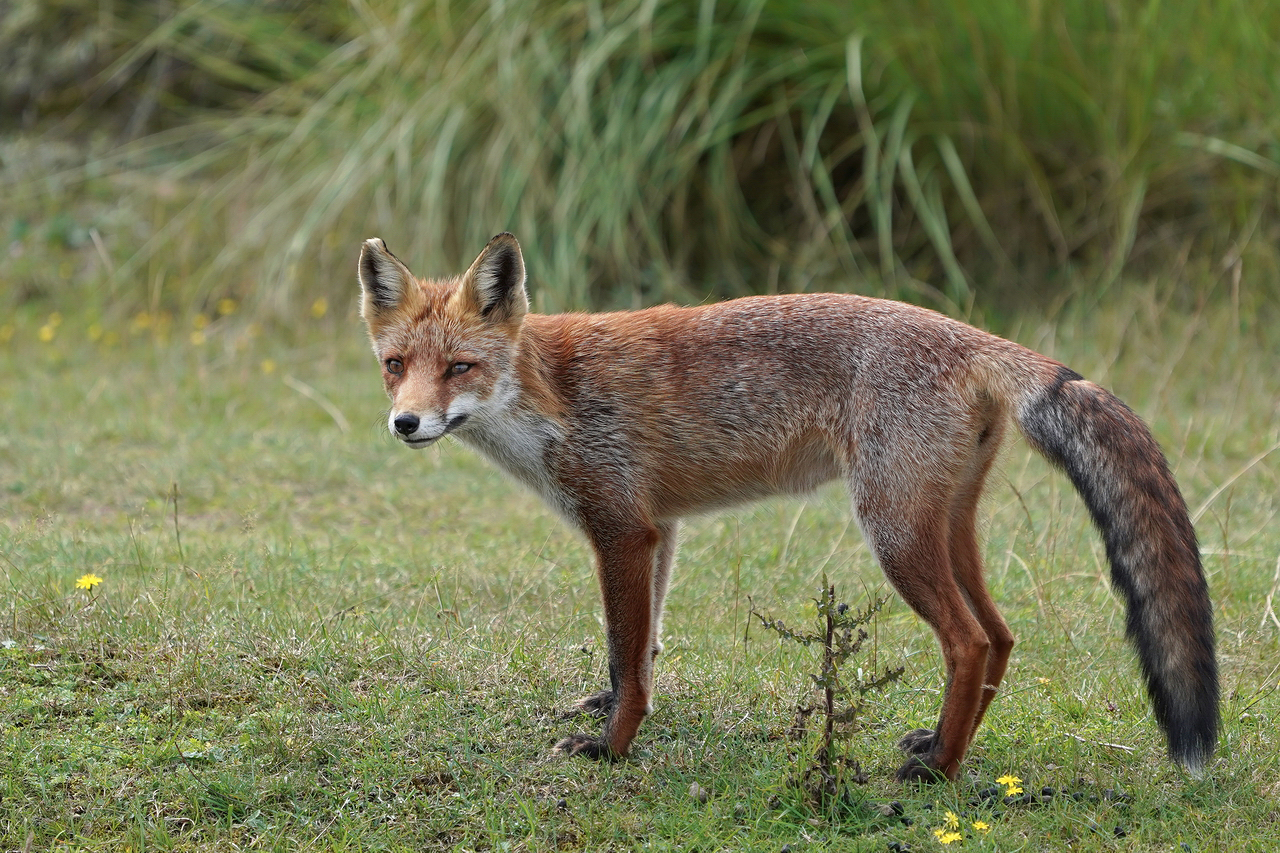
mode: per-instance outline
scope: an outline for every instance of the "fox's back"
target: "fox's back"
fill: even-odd
[[[748,298],[689,308],[666,306],[631,312],[526,316],[522,345],[534,348],[563,409],[564,455],[557,464],[609,474],[613,481],[643,479],[632,487],[652,494],[655,505],[676,515],[780,493],[804,491],[839,475],[872,451],[868,441],[901,447],[917,442],[937,448],[939,439],[958,431],[979,392],[968,380],[974,356],[1003,340],[919,307],[851,295],[815,294]]]
[[[666,305],[642,310],[594,314],[529,315],[525,320],[526,333],[553,371],[556,384],[567,394],[607,395],[627,409],[654,407],[665,411],[712,408],[722,415],[721,408],[771,411],[794,400],[799,408],[811,411],[817,403],[855,388],[869,392],[887,384],[900,394],[903,383],[932,385],[965,365],[969,357],[1001,339],[923,308],[889,301],[842,294],[799,294],[783,296],[748,297],[705,306],[681,307]]]

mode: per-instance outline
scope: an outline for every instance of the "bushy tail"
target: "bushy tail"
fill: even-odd
[[[1199,549],[1185,503],[1159,447],[1144,422],[1114,395],[1063,367],[1048,386],[1025,388],[1015,417],[1022,431],[1037,450],[1067,473],[1086,504],[1104,540],[1114,585],[1127,601],[1127,634],[1136,648],[1156,717],[1166,735],[1171,757],[1198,776],[1215,749],[1219,723],[1218,686],[1211,604],[1199,557]]]

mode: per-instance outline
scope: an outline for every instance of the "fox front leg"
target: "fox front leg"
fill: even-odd
[[[662,537],[657,528],[650,526],[630,526],[621,528],[611,525],[592,531],[591,538],[595,551],[605,613],[610,674],[612,691],[588,697],[587,702],[597,701],[600,710],[608,714],[600,738],[577,733],[561,740],[556,747],[557,752],[600,759],[625,757],[643,719],[650,711],[653,663],[653,589],[655,558]]]
[[[656,524],[661,539],[655,551],[652,591],[651,625],[652,629],[652,656],[655,661],[664,648],[661,639],[661,625],[663,608],[677,549],[679,524],[677,520],[668,520]],[[616,705],[618,685],[616,668],[610,664],[610,688],[586,696],[576,702],[570,712],[565,715],[566,719],[580,715],[584,715],[604,719],[611,714]]]

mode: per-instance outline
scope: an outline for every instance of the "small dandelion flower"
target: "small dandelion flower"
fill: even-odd
[[[208,327],[211,321],[209,317],[202,313],[197,313],[192,319],[192,327],[197,330],[202,330]]]
[[[206,343],[207,338],[204,332],[197,329],[190,334],[190,343],[194,346],[201,346]]]
[[[940,844],[948,845],[962,840],[963,836],[957,831],[946,831],[942,829],[935,829],[934,834]]]
[[[88,591],[92,591],[94,587],[102,583],[104,579],[92,573],[88,573],[78,578],[75,584],[76,588]]]
[[[56,326],[47,323],[38,329],[38,338],[41,342],[46,343],[52,342],[56,334]]]
[[[311,314],[313,318],[320,319],[327,313],[328,307],[327,299],[324,297],[319,297],[311,304]]]
[[[276,369],[276,364],[273,359],[268,358],[262,360],[260,364],[261,372],[265,375],[271,375]]]
[[[223,298],[218,301],[216,308],[219,316],[227,316],[235,312],[237,308],[237,303],[235,299],[229,298]]]
[[[1047,685],[1051,683],[1050,679],[1042,676],[1037,678],[1037,682],[1042,685]]]
[[[983,821],[980,820],[972,822],[972,827],[976,830],[985,834],[989,832],[991,828],[990,825]]]
[[[944,814],[944,827],[949,830],[959,830],[959,817],[953,812],[948,810]]]
[[[1006,796],[1014,796],[1023,793],[1023,789],[1018,785],[1022,780],[1021,778],[1010,774],[1006,774],[996,780],[997,784],[1001,784],[1006,786]]]

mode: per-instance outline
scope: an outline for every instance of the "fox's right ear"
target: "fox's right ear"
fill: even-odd
[[[414,277],[407,267],[388,250],[382,239],[376,237],[368,239],[363,243],[358,266],[358,275],[363,294],[360,315],[369,323],[382,313],[399,309],[405,300],[418,292]]]
[[[492,238],[464,275],[462,285],[456,297],[469,309],[491,323],[518,323],[528,311],[529,305],[525,288],[526,272],[519,244],[512,234],[505,232]]]

